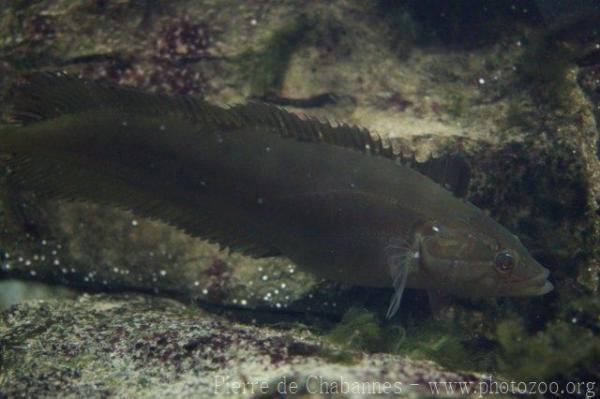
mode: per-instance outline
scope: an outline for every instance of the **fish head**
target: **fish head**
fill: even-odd
[[[422,281],[431,288],[454,295],[470,297],[519,296],[533,296],[546,294],[553,289],[553,285],[548,281],[549,271],[533,258],[515,235],[485,215],[480,215],[477,220],[472,220],[467,223],[462,222],[428,223],[421,228],[417,234],[418,250],[417,258]]]

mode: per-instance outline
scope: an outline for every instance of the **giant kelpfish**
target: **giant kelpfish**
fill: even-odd
[[[363,129],[342,124],[337,125],[301,117],[274,106],[258,103],[221,107],[193,97],[175,97],[145,93],[136,89],[89,81],[61,74],[39,74],[23,78],[13,92],[12,120],[17,124],[0,131],[0,153],[9,154],[11,179],[45,197],[62,200],[83,200],[128,209],[142,216],[162,220],[191,234],[254,257],[284,256],[318,276],[351,285],[395,288],[387,314],[388,318],[397,313],[405,286],[427,290],[434,302],[441,294],[474,297],[543,295],[554,287],[547,279],[549,271],[534,260],[517,237],[467,201],[458,198],[440,184],[400,162],[379,137]]]

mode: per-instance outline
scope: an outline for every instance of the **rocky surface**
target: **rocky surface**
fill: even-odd
[[[593,62],[597,35],[550,37],[533,14],[533,3],[481,12],[480,20],[466,24],[460,9],[444,10],[445,18],[423,13],[415,1],[396,7],[393,2],[299,2],[173,1],[144,0],[72,1],[49,0],[34,2],[0,2],[0,50],[2,87],[7,88],[11,77],[28,70],[61,70],[159,92],[200,95],[216,103],[232,103],[259,98],[285,105],[292,111],[362,125],[388,139],[396,152],[421,160],[459,153],[469,163],[471,174],[467,197],[519,236],[539,261],[551,270],[556,290],[543,298],[460,303],[449,325],[430,324],[424,298],[417,292],[407,296],[401,318],[410,336],[421,337],[404,344],[403,352],[443,360],[446,364],[512,374],[520,377],[598,379],[600,350],[599,245],[600,233],[597,201],[600,189],[600,165],[598,161],[599,65]],[[254,309],[256,318],[268,313],[273,321],[290,316],[302,320],[321,314],[338,321],[350,306],[363,305],[376,314],[384,313],[390,292],[339,286],[315,279],[284,259],[252,260],[191,238],[159,222],[143,220],[130,213],[91,204],[41,202],[29,193],[19,192],[3,177],[1,246],[3,254],[0,276],[52,282],[92,291],[138,291],[169,296],[211,307]],[[430,344],[432,335],[445,338],[438,346]],[[462,25],[481,29],[474,33]],[[548,364],[541,372],[538,363]]]
[[[339,393],[360,398],[370,393],[393,394],[412,397],[433,392],[429,382],[438,382],[443,392],[445,383],[464,383],[477,390],[482,376],[471,373],[449,372],[433,362],[412,360],[402,356],[382,353],[367,354],[343,349],[314,334],[308,327],[297,324],[276,327],[251,325],[214,315],[167,300],[138,296],[113,298],[102,295],[85,296],[76,301],[39,301],[13,307],[2,315],[0,326],[0,345],[2,356],[0,380],[0,395],[35,397],[73,396],[80,397],[210,397],[274,397],[281,393],[312,394],[326,395]]]

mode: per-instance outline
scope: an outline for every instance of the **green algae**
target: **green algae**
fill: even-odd
[[[260,96],[268,92],[280,90],[292,56],[308,39],[316,24],[315,20],[305,15],[301,15],[295,20],[272,32],[263,44],[261,50],[244,52],[238,59],[241,74],[246,77],[253,95]]]
[[[382,349],[382,330],[378,320],[375,314],[363,308],[352,307],[344,315],[342,321],[331,330],[327,336],[333,342],[344,345],[346,347],[360,350],[377,351]]]
[[[382,323],[376,314],[364,308],[356,307],[351,307],[344,315],[340,323],[335,326],[326,334],[326,338],[330,341],[349,349],[357,351],[378,352],[399,353],[401,346],[405,339],[405,330],[399,325],[391,323]]]
[[[531,330],[525,318],[520,316],[507,317],[498,323],[496,333],[497,340],[500,344],[499,353],[499,369],[507,375],[527,380],[536,379],[543,380],[578,379],[597,379],[597,373],[594,369],[600,356],[600,338],[597,333],[600,329],[600,320],[598,316],[600,309],[600,300],[595,295],[587,297],[566,298],[561,301],[557,317],[553,318],[541,328]]]

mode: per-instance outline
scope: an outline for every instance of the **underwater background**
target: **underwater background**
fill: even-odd
[[[106,206],[41,200],[32,193],[18,190],[2,170],[0,177],[0,397],[108,396],[143,397],[277,396],[297,383],[299,394],[334,393],[335,382],[367,382],[345,396],[366,397],[375,382],[391,382],[391,394],[432,397],[448,395],[448,385],[432,386],[432,382],[466,383],[471,390],[455,394],[493,395],[491,381],[533,383],[497,393],[560,397],[596,397],[600,382],[600,216],[597,209],[600,192],[600,58],[599,5],[592,1],[303,1],[21,0],[0,2],[0,86],[3,112],[10,108],[9,86],[20,74],[36,71],[61,71],[158,93],[195,95],[221,105],[263,100],[304,115],[363,126],[389,139],[395,151],[420,161],[459,154],[469,165],[468,199],[516,234],[539,262],[550,269],[555,290],[542,297],[457,300],[445,314],[433,316],[424,292],[408,290],[398,317],[386,322],[384,317],[392,290],[344,286],[315,278],[284,258],[252,259],[191,237],[167,225]]]

